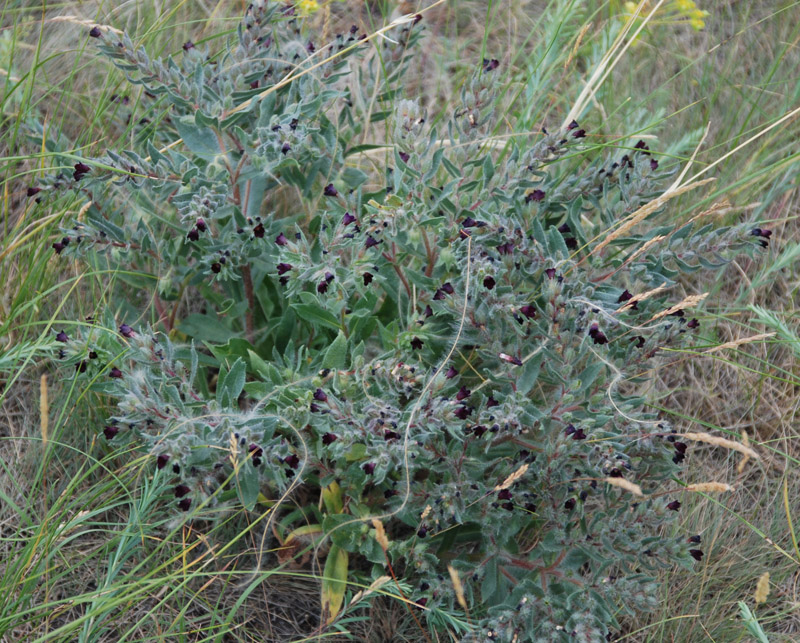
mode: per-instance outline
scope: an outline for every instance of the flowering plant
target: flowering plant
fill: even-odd
[[[498,60],[482,59],[461,92],[460,103],[435,125],[419,102],[401,97],[397,87],[420,29],[418,15],[400,20],[375,56],[363,58],[365,35],[354,28],[323,45],[308,40],[285,4],[253,2],[231,47],[217,55],[186,42],[181,62],[153,60],[127,38],[93,27],[102,53],[170,110],[139,151],[113,151],[74,163],[71,175],[58,174],[30,189],[44,203],[60,191],[74,190],[89,198],[84,214],[52,244],[56,253],[124,269],[131,289],[124,319],[108,311],[55,336],[61,361],[74,366],[75,376],[116,403],[102,432],[112,444],[140,444],[172,488],[175,508],[205,518],[238,505],[253,511],[263,502],[284,518],[275,536],[285,545],[303,533],[328,542],[322,599],[329,623],[341,615],[347,578],[368,584],[390,571],[431,627],[455,630],[464,640],[606,640],[621,610],[645,609],[656,601],[651,570],[702,559],[699,535],[671,536],[663,528],[681,508],[674,497],[689,444],[647,408],[643,388],[665,349],[690,345],[701,323],[690,313],[703,297],[675,297],[676,280],[686,271],[715,270],[735,255],[767,245],[771,231],[744,225],[714,228],[700,215],[679,226],[665,216],[670,198],[695,186],[661,188],[669,173],[644,141],[619,141],[620,151],[604,157],[590,145],[591,133],[574,121],[542,130],[535,138],[493,145]],[[133,323],[136,291],[149,285],[157,320],[151,326]],[[385,124],[386,145],[365,145],[363,134],[377,123]],[[296,513],[285,506],[301,489],[307,501]]]

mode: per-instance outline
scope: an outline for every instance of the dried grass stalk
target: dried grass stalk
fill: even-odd
[[[529,464],[523,464],[520,468],[507,477],[503,483],[497,486],[493,489],[496,491],[504,490],[509,488],[525,474],[529,467]]]
[[[747,454],[742,459],[737,466],[737,473],[742,474],[750,458]],[[746,430],[742,430],[742,442],[744,446],[749,447],[750,443],[748,434],[747,434]]]
[[[683,438],[693,441],[707,443],[715,446],[719,446],[725,448],[741,453],[757,460],[761,458],[758,453],[749,447],[731,440],[712,435],[704,432],[698,433],[690,432],[682,435]]]
[[[648,251],[652,246],[667,238],[667,235],[657,235],[646,242],[631,254],[615,272],[618,272],[644,253]]]
[[[47,375],[42,373],[40,381],[40,428],[42,439],[43,448],[46,450],[49,436],[49,409],[48,394]]]
[[[621,488],[636,496],[644,496],[640,486],[623,478],[613,477],[603,479],[607,484]]]
[[[431,505],[427,505],[421,515],[421,520],[425,520],[430,513],[431,513],[432,509]]]
[[[387,583],[392,580],[390,576],[386,575],[378,577],[375,581],[373,581],[367,589],[357,592],[350,601],[350,605],[353,605],[374,592]]]
[[[777,333],[773,332],[770,332],[742,338],[721,344],[704,351],[703,354],[707,354],[719,351],[725,349],[738,347],[738,346],[759,341],[772,337]]]
[[[697,483],[688,485],[685,489],[688,491],[711,493],[716,493],[734,491],[734,487],[726,483],[714,482],[707,482],[705,483]]]
[[[754,596],[756,604],[760,604],[766,602],[769,594],[769,584],[770,576],[769,572],[764,572],[759,578],[756,589],[755,596]]]
[[[377,518],[373,518],[371,522],[376,531],[376,539],[379,544],[385,552],[388,550],[389,544],[388,538],[387,538],[384,527],[381,521]]]
[[[659,319],[684,309],[690,308],[696,306],[706,298],[709,293],[708,292],[698,295],[691,295],[686,297],[685,299],[669,308],[653,316],[648,322],[648,323]]]
[[[453,585],[457,600],[461,607],[467,612],[468,608],[466,601],[462,584],[457,571],[450,565],[447,566]]]
[[[662,285],[651,290],[637,295],[635,295],[622,306],[615,312],[620,312],[630,308],[637,303],[645,300],[667,289],[665,281]]]

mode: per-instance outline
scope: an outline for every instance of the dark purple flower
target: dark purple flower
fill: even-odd
[[[765,239],[769,239],[772,234],[772,230],[756,227],[751,230],[751,235],[753,236],[760,237]]]
[[[483,59],[483,69],[486,73],[497,69],[499,65],[499,61],[496,59]]]
[[[512,254],[514,249],[514,245],[512,241],[509,241],[496,247],[499,254],[504,255],[508,255]]]
[[[702,550],[695,549],[691,549],[690,548],[689,553],[697,562],[701,561],[704,554],[703,554]]]
[[[293,469],[298,469],[300,462],[299,458],[296,454],[292,454],[283,458],[283,462]]]
[[[567,222],[563,224],[557,228],[559,232],[563,234],[570,233],[571,229]]]
[[[337,440],[338,436],[333,433],[327,432],[322,436],[321,440],[323,445],[327,446],[331,444]]]
[[[107,440],[111,440],[116,436],[119,431],[119,427],[114,425],[105,425],[103,431],[104,435]]]
[[[187,495],[191,490],[189,486],[182,484],[178,484],[174,489],[174,493],[175,497],[181,498]]]
[[[573,137],[576,138],[585,138],[586,134],[585,130],[583,129],[579,129],[573,133]]]
[[[345,212],[345,213],[342,220],[342,224],[345,226],[349,225],[357,220],[355,216],[354,216],[349,212]]]
[[[442,300],[444,300],[446,296],[444,292],[440,289],[437,289],[434,294],[433,296],[433,300],[437,301]]]
[[[469,216],[461,223],[462,227],[467,228],[475,227],[478,225],[478,221]]]
[[[423,539],[426,535],[428,530],[426,526],[420,526],[417,532],[417,536]],[[424,599],[419,599],[422,600],[426,600]]]
[[[464,386],[462,386],[456,395],[456,400],[458,401],[462,401],[467,398],[471,395],[471,391]]]
[[[502,508],[508,511],[513,511],[515,505],[511,502],[506,502],[501,505]]]
[[[338,192],[332,183],[329,184],[324,187],[324,194],[325,196],[334,197],[338,196]]]
[[[365,244],[365,248],[369,249],[378,245],[379,245],[379,242],[370,235],[368,235]]]
[[[699,327],[699,322],[695,317],[688,322],[687,323],[687,328],[694,329]]]
[[[318,283],[317,288],[317,292],[321,294],[327,293],[326,292],[328,288],[328,282],[325,280],[323,280]]]
[[[566,428],[565,429],[565,435],[569,436],[575,433],[576,429],[573,424],[568,424]]]
[[[694,535],[690,537],[689,536],[688,542],[695,544],[700,544],[701,542],[701,536],[699,535]]]
[[[482,425],[478,425],[472,428],[472,433],[477,437],[482,437],[487,431],[488,430],[486,426]]]
[[[384,433],[384,440],[387,441],[399,439],[402,437],[401,434],[395,431],[391,430],[386,430]]]
[[[362,275],[363,282],[365,286],[369,285],[373,280],[374,276],[371,273],[367,272]]]
[[[276,269],[277,267],[277,271],[278,275],[283,275],[288,272],[292,270],[293,266],[291,264],[285,263],[278,263]]]
[[[221,263],[217,262],[215,262],[211,264],[210,268],[213,274],[218,274],[221,272]]]
[[[312,413],[320,412],[320,408],[317,404],[313,403],[311,403],[309,409]]]
[[[265,234],[265,229],[263,223],[258,223],[253,229],[253,233],[256,238],[264,238]]]
[[[635,342],[635,346],[638,348],[642,348],[644,346],[645,342],[645,341],[644,337],[640,336],[635,336],[630,339],[630,341]]]
[[[41,192],[41,188],[33,186],[27,188],[26,195],[28,197],[32,197]]]
[[[678,511],[681,506],[681,504],[679,501],[675,500],[667,504],[667,508],[670,510],[674,511]]]
[[[157,456],[157,467],[159,470],[164,468],[170,459],[170,455],[163,453]]]
[[[123,374],[121,370],[120,369],[116,367],[112,367],[109,372],[109,377],[114,378],[122,378]]]
[[[649,163],[650,165],[651,170],[653,171],[657,170],[659,166],[659,162],[655,159],[651,159]]]
[[[446,294],[451,295],[454,293],[454,289],[450,283],[451,282],[447,282],[441,286],[441,290],[445,292]]]
[[[313,395],[313,399],[320,402],[327,402],[328,398],[327,394],[320,388],[317,388]]]
[[[569,131],[580,128],[579,127],[579,125],[576,120],[573,120],[568,124],[567,129]]]
[[[496,283],[494,278],[491,276],[486,276],[483,280],[483,286],[488,289],[491,290],[495,287]]]
[[[576,505],[576,500],[573,498],[569,498],[564,504],[564,508],[568,511],[570,511],[574,509]]]
[[[522,366],[522,361],[518,358],[504,353],[500,353],[499,356],[500,359],[508,363],[510,363],[516,366]]]
[[[362,467],[362,468],[367,475],[372,475],[374,472],[376,465],[375,463],[371,462],[366,462]]]
[[[540,189],[536,189],[526,195],[525,200],[526,203],[535,202],[539,202],[543,200],[546,195],[544,191]]]
[[[263,449],[258,445],[254,443],[250,443],[248,447],[248,451],[252,454],[253,458],[258,458],[263,456]]]
[[[401,151],[400,150],[399,155],[399,156],[404,163],[408,163],[410,156],[408,153]]]
[[[281,153],[285,155],[290,151],[291,151],[291,147],[290,144],[285,142],[282,146],[281,149]]]
[[[195,226],[200,232],[204,232],[207,230],[207,226],[203,218],[198,218],[196,221]]]
[[[130,338],[134,336],[134,332],[132,328],[124,323],[119,326],[119,332],[122,336],[126,338]]]
[[[192,498],[183,498],[177,503],[179,508],[183,511],[188,511],[190,507],[192,502]]]
[[[491,396],[487,399],[487,408],[490,408],[499,406],[500,404],[496,399]]]
[[[426,305],[426,307],[423,313],[425,318],[429,318],[433,315],[433,311],[430,305]]]
[[[182,45],[182,49],[186,52],[190,50],[195,48],[195,47],[194,43],[190,40],[188,41],[187,41]]]
[[[555,276],[556,272],[555,268],[549,268],[544,271],[546,275],[549,279],[553,279]]]
[[[412,349],[419,350],[423,347],[424,343],[422,340],[417,337],[415,337],[411,340],[410,344]]]
[[[79,162],[74,165],[75,170],[73,174],[73,180],[77,181],[81,180],[85,174],[90,173],[91,167],[81,162]]]
[[[583,429],[581,428],[577,428],[572,435],[572,439],[575,440],[583,440],[587,437]]]
[[[283,233],[281,233],[275,238],[275,243],[280,246],[284,246],[288,244],[288,240]]]
[[[259,88],[259,82],[257,79],[249,84],[249,86],[251,89],[255,89]]]
[[[646,155],[650,155],[649,148],[647,144],[642,140],[640,140],[635,144],[634,149],[643,151]]]
[[[673,446],[677,452],[682,454],[686,452],[687,448],[687,444],[682,442],[675,442]]]
[[[188,232],[187,237],[190,241],[198,241],[199,239],[199,232],[196,227],[194,227]]]
[[[536,316],[536,309],[534,305],[530,304],[522,305],[519,310],[526,318],[531,319]]]
[[[324,278],[325,276],[325,281],[329,283],[335,279],[335,276],[330,272],[326,272]]]
[[[591,324],[588,334],[592,337],[594,343],[601,345],[608,343],[607,337],[599,330],[599,326],[596,322]]]
[[[512,493],[510,490],[506,489],[501,489],[497,494],[497,499],[500,500],[511,500],[512,498]]]
[[[173,473],[177,475],[178,474],[180,473],[180,467],[178,463],[174,463],[172,467]]]
[[[94,26],[89,32],[89,36],[93,38],[98,38],[102,36],[102,33],[98,26]]]
[[[56,341],[60,342],[65,343],[69,341],[69,339],[66,333],[62,330],[57,333],[56,337]]]
[[[627,301],[631,299],[633,296],[626,288],[620,295],[618,298],[617,303],[622,303]]]
[[[448,379],[452,379],[458,375],[458,371],[452,366],[450,366],[446,372],[444,376]]]

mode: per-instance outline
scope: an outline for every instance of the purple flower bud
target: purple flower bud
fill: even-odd
[[[482,437],[487,431],[488,430],[486,426],[480,425],[476,425],[478,426],[473,427],[472,432],[476,437]]]
[[[631,299],[633,296],[626,288],[620,295],[618,298],[617,303],[622,303],[627,301]]]
[[[433,311],[430,305],[426,305],[426,307],[423,313],[425,318],[429,318],[429,317],[433,316]]]
[[[497,499],[500,500],[511,500],[512,498],[512,493],[510,490],[506,489],[501,489],[497,494]]]
[[[157,468],[160,470],[164,468],[170,459],[170,455],[163,453],[157,456]]]
[[[678,511],[681,506],[681,504],[679,501],[675,500],[667,504],[667,508],[670,510],[674,511]]]
[[[254,458],[261,457],[263,454],[263,449],[258,445],[254,443],[250,443],[248,447],[249,454],[250,452]]]
[[[249,84],[249,86],[251,89],[255,89],[259,88],[259,82],[257,79]]]
[[[41,188],[33,186],[27,188],[26,195],[28,197],[32,197],[41,192]]]
[[[420,538],[424,538],[427,534],[428,529],[424,526],[420,526],[417,532],[417,536]],[[427,599],[420,599],[420,600],[416,602],[420,603]]]
[[[555,276],[556,272],[555,268],[549,268],[544,271],[546,275],[549,279],[553,279]]]
[[[461,405],[454,411],[454,415],[458,418],[462,420],[466,420],[469,415],[471,414],[472,410],[471,408],[465,405]]]
[[[467,398],[471,395],[471,391],[464,386],[462,386],[456,395],[456,400],[461,401]]]
[[[408,163],[410,156],[408,153],[401,151],[400,150],[399,155],[399,156],[404,163]]]
[[[338,196],[338,192],[332,183],[329,184],[324,187],[324,194],[325,196],[334,197]]]
[[[526,195],[525,200],[526,203],[535,202],[539,202],[545,199],[546,193],[540,189],[536,189]]]
[[[511,502],[506,502],[501,505],[502,508],[508,511],[513,511],[514,509],[514,504]]]
[[[599,345],[603,345],[608,343],[608,340],[606,336],[602,332],[598,332],[597,334],[593,336],[593,343]]]
[[[488,289],[491,290],[495,287],[496,283],[494,278],[491,276],[486,276],[483,280],[483,286]]]
[[[190,40],[188,41],[187,41],[182,45],[182,49],[186,52],[190,50],[195,48],[195,47],[194,43]]]
[[[694,329],[698,328],[700,324],[699,325],[699,321],[695,318],[694,318],[687,322],[687,328]]]
[[[291,151],[291,147],[289,143],[283,143],[283,144],[281,148],[281,153],[285,155],[290,151]]]
[[[325,281],[329,283],[335,279],[335,276],[330,272],[326,272],[325,275]]]
[[[323,280],[318,283],[317,288],[317,292],[321,294],[327,293],[326,292],[328,288],[328,282],[325,280]]]
[[[363,471],[368,475],[373,475],[376,465],[375,463],[371,462],[366,462],[362,467]]]
[[[502,255],[508,255],[512,254],[514,249],[514,245],[512,241],[509,241],[504,244],[497,246],[498,253]]]
[[[313,403],[311,403],[309,408],[310,412],[315,413],[320,412],[320,408],[317,404]]]
[[[579,127],[579,125],[576,120],[573,120],[568,124],[567,129],[569,131],[580,128]]]
[[[487,399],[487,408],[491,408],[496,407],[500,405],[500,404],[501,403],[491,396]]]
[[[265,229],[263,223],[258,223],[253,229],[253,233],[256,238],[264,238],[265,234]]]
[[[701,542],[701,536],[699,535],[694,535],[690,537],[689,536],[688,542],[695,544],[700,544]]]
[[[441,290],[445,292],[446,294],[451,295],[454,293],[454,289],[452,285],[448,282],[447,282],[441,286]]]
[[[81,162],[79,162],[74,165],[75,170],[73,174],[73,180],[77,181],[81,180],[85,174],[91,171],[91,167]]]
[[[569,498],[566,502],[565,500],[564,506],[565,510],[570,511],[574,509],[576,505],[576,500],[573,498]]]
[[[379,245],[379,241],[375,240],[371,235],[368,235],[365,244],[365,248],[369,249],[378,245]]]
[[[577,428],[572,435],[572,439],[575,440],[583,440],[587,438],[586,434],[582,428]]]
[[[126,338],[132,338],[135,334],[132,328],[124,323],[119,326],[119,332],[122,336]]]
[[[299,466],[300,462],[299,457],[295,454],[291,454],[283,459],[284,463],[293,469],[297,470]]]
[[[566,428],[565,429],[565,435],[569,436],[575,433],[576,429],[573,424],[568,424]]]
[[[288,240],[283,233],[281,233],[275,238],[275,243],[280,246],[284,246],[288,244]]]
[[[650,155],[649,148],[647,144],[642,140],[640,140],[635,144],[634,149],[643,151],[646,155]]]
[[[415,350],[419,350],[423,347],[424,343],[422,340],[417,337],[415,337],[410,341],[411,348]]]
[[[327,446],[331,444],[337,440],[338,436],[333,433],[327,432],[322,436],[321,440],[323,445]]]
[[[313,395],[313,399],[320,402],[327,402],[328,398],[327,394],[320,388],[317,388]]]
[[[120,369],[116,367],[112,367],[109,372],[109,377],[118,379],[123,377],[123,373]]]
[[[191,498],[183,498],[177,503],[179,508],[183,511],[188,511],[190,507],[192,502]]]
[[[446,296],[444,292],[440,289],[437,289],[434,294],[433,296],[433,300],[437,301],[442,300],[444,300]]]
[[[586,134],[585,130],[583,129],[579,129],[573,133],[573,137],[577,139],[581,138],[585,138]]]
[[[702,560],[704,554],[703,554],[702,550],[694,549],[689,549],[689,554],[698,562]]]
[[[446,372],[444,376],[448,379],[452,379],[458,375],[458,371],[452,366],[450,366]]]
[[[345,226],[349,225],[357,220],[355,216],[354,216],[349,212],[345,212],[345,213],[342,220],[342,224]]]
[[[772,230],[760,228],[756,227],[751,230],[751,235],[754,236],[763,238],[768,239],[772,236]]]
[[[277,267],[277,271],[278,275],[283,275],[288,272],[292,270],[293,266],[291,264],[285,263],[278,263],[276,269]]]
[[[221,271],[221,264],[218,262],[213,262],[210,267],[211,271],[215,274],[219,274]]]
[[[659,166],[659,162],[655,159],[651,159],[649,163],[651,170],[653,171],[657,170]]]
[[[89,36],[93,38],[98,38],[102,36],[102,33],[98,26],[94,26],[89,32]]]
[[[199,239],[199,232],[196,228],[192,228],[187,235],[187,238],[191,241],[198,241]]]
[[[104,435],[107,440],[111,440],[116,436],[119,431],[119,427],[114,425],[105,425],[103,431]]]
[[[351,35],[355,35],[358,31],[358,29],[357,25],[351,25],[349,32]]]
[[[207,226],[203,218],[198,218],[196,221],[195,226],[200,232],[204,232],[207,230]]]
[[[559,232],[563,234],[570,233],[571,229],[567,222],[563,224],[557,228]]]
[[[365,286],[369,285],[373,280],[374,276],[371,273],[367,272],[362,275],[363,282]]]
[[[483,71],[488,72],[492,71],[498,68],[500,62],[496,59],[483,59]]]
[[[682,454],[686,452],[687,448],[687,444],[682,442],[675,442],[673,446],[677,452]]]
[[[192,490],[187,485],[183,484],[178,484],[174,489],[174,493],[175,497],[181,498],[187,495]]]
[[[65,343],[69,341],[69,339],[66,333],[62,330],[57,333],[56,337],[56,341],[60,342]]]
[[[172,467],[173,473],[177,475],[178,474],[180,473],[180,467],[178,463],[174,463]]]
[[[526,318],[530,319],[536,317],[536,309],[534,305],[530,304],[522,305],[519,310]]]
[[[630,339],[630,341],[635,342],[635,346],[638,348],[642,348],[644,346],[645,342],[645,341],[644,337],[640,336],[635,336]]]
[[[499,356],[500,359],[508,363],[510,363],[516,366],[521,366],[522,362],[519,358],[505,354],[506,353],[500,353]]]
[[[462,227],[467,228],[475,227],[478,225],[478,221],[469,216],[468,217],[464,219],[462,223]]]

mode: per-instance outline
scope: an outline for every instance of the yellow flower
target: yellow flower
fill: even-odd
[[[297,0],[295,7],[301,16],[307,16],[318,11],[320,7],[317,0]]]

